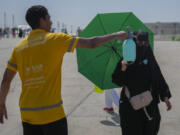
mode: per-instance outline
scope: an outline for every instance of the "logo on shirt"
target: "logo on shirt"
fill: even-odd
[[[34,73],[43,72],[43,64],[38,64],[40,65],[33,65],[30,67],[26,67],[26,74]]]

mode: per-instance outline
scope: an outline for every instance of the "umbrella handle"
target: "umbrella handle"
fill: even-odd
[[[113,46],[111,46],[111,48],[116,55],[120,58],[121,58],[117,51],[117,49]]]

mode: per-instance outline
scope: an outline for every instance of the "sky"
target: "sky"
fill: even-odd
[[[144,22],[180,22],[180,0],[0,0],[0,27],[4,27],[4,13],[6,13],[6,25],[12,27],[13,24],[12,17],[14,15],[14,25],[26,24],[25,18],[25,14],[28,8],[34,5],[41,5],[45,6],[48,10],[50,15],[53,22],[53,26],[56,27],[58,21],[61,27],[64,22],[69,30],[70,26],[74,29],[79,26],[82,28],[86,27],[89,22],[99,13],[103,13],[126,12],[133,12],[138,18]]]

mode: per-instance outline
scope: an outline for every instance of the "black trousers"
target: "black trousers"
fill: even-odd
[[[121,122],[122,135],[157,135],[159,130],[161,117],[160,114],[159,110],[158,105],[157,103],[152,104],[148,107],[147,108],[148,112],[150,112],[150,116],[154,117],[153,118],[151,121],[147,119],[147,118],[143,109],[137,110],[137,111],[133,109],[127,98],[123,97],[124,98],[121,98],[122,103],[120,103],[120,110],[119,110]]]
[[[33,125],[25,122],[21,123],[23,124],[23,131],[24,135],[68,135],[67,119],[65,118],[62,119],[48,124],[42,125]]]

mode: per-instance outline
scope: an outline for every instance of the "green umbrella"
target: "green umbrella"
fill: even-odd
[[[119,42],[119,40],[115,40],[95,49],[82,49],[78,48],[76,52],[77,52],[78,71],[88,79],[96,85],[102,89],[107,89],[120,87],[112,83],[112,74],[118,62],[122,56],[122,42]],[[126,27],[129,26],[131,30],[131,32],[141,29],[146,31],[149,32],[149,38],[151,46],[152,48],[153,46],[153,35],[152,31],[145,26],[133,13],[129,12],[125,13],[113,13],[97,14],[95,17],[81,33],[80,33],[79,37],[87,37],[100,36],[116,32],[123,30],[126,31]]]

